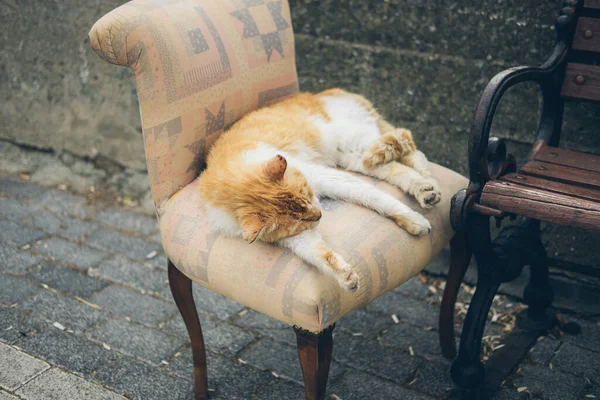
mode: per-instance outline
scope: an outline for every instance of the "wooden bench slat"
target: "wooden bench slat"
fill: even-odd
[[[594,231],[600,231],[600,212],[589,210],[582,210],[577,208],[556,204],[547,203],[530,199],[516,198],[511,195],[493,194],[484,192],[481,197],[481,203],[488,206],[504,211],[556,224],[572,226]]]
[[[580,186],[571,185],[559,182],[544,179],[532,176],[528,176],[519,174],[508,174],[500,178],[501,180],[528,187],[535,188],[547,191],[554,192],[569,196],[572,196],[588,200],[600,202],[600,190],[596,190]]]
[[[582,99],[594,101],[600,101],[600,66],[596,66],[583,64],[569,63],[566,69],[565,76],[561,93],[563,97],[578,99]]]
[[[513,197],[515,200],[520,199],[526,199],[538,202],[541,204],[556,204],[580,210],[588,210],[600,213],[600,202],[592,201],[562,194],[529,187],[504,181],[491,181],[486,184],[483,192],[489,194],[494,194]],[[482,199],[481,204],[488,205]]]
[[[600,0],[585,0],[584,5],[584,7],[589,8],[593,8],[600,9]]]
[[[600,173],[600,155],[597,155],[564,149],[547,146],[544,146],[539,150],[535,156],[535,160],[587,170]]]
[[[587,170],[537,161],[531,161],[526,164],[520,169],[520,173],[528,175],[532,175],[542,177],[548,179],[555,180],[567,183],[572,183],[597,189],[600,188],[600,173]]]
[[[593,18],[579,17],[575,34],[573,39],[572,46],[575,50],[580,50],[596,52],[600,52],[600,19]]]

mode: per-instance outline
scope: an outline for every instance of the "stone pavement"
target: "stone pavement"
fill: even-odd
[[[145,399],[192,399],[192,367],[188,336],[167,287],[166,258],[162,251],[155,219],[113,204],[51,188],[46,188],[12,177],[0,178],[0,400],[17,399]],[[436,328],[443,279],[422,274],[366,307],[343,318],[334,332],[334,352],[328,392],[331,399],[390,399],[421,400],[446,398],[452,387],[448,372],[449,363],[440,356]],[[194,289],[208,350],[209,385],[213,398],[234,399],[302,399],[303,388],[293,332],[289,327],[196,285]],[[583,332],[573,337],[557,329],[540,340],[495,396],[496,400],[537,398],[563,400],[600,398],[600,328],[596,313],[561,315],[562,320],[578,322]],[[486,357],[502,351],[502,339],[510,334],[516,314],[524,307],[513,297],[497,296],[485,340]],[[457,306],[458,322],[464,317],[473,289],[465,285]],[[437,264],[446,262],[447,253],[443,253]]]

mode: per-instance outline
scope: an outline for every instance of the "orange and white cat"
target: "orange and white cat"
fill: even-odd
[[[337,89],[332,89],[316,94],[301,93],[275,104],[250,113],[237,122],[218,139],[208,155],[206,168],[199,178],[200,192],[212,229],[222,234],[244,238],[249,243],[258,240],[279,244],[325,273],[334,276],[345,290],[354,291],[358,286],[358,276],[344,259],[328,247],[316,228],[321,215],[318,197],[322,196],[354,203],[371,209],[391,219],[411,234],[418,236],[428,234],[431,229],[429,221],[392,196],[376,189],[353,175],[338,168],[361,173],[383,180],[414,196],[422,207],[429,208],[440,201],[441,195],[438,184],[431,176],[427,168],[428,162],[424,154],[417,150],[410,131],[393,127],[381,117],[364,97]]]

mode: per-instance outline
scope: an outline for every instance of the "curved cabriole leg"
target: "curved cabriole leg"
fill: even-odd
[[[295,327],[294,328],[296,334],[299,358],[303,374],[304,379],[306,400],[325,400],[327,382],[332,356],[333,343],[332,334],[335,324],[317,334]]]
[[[193,358],[194,370],[194,400],[203,400],[208,399],[207,369],[205,348],[204,341],[199,319],[195,305],[192,292],[192,281],[180,271],[177,268],[169,259],[168,262],[168,275],[171,292],[187,328],[190,338]]]
[[[454,335],[454,310],[457,297],[462,282],[472,256],[465,233],[457,233],[450,242],[450,246],[451,258],[448,276],[443,296],[439,319],[439,337],[442,353],[445,358],[450,360],[456,358],[456,347]]]

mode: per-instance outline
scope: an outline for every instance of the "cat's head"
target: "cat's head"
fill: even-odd
[[[286,159],[282,155],[278,155],[273,158],[244,172],[244,186],[237,196],[239,200],[237,209],[233,210],[242,230],[244,239],[251,244],[258,238],[266,242],[273,242],[283,238],[295,235],[307,229],[315,227],[322,215],[317,199],[303,174],[297,169],[293,167],[288,167]]]

